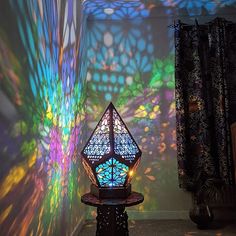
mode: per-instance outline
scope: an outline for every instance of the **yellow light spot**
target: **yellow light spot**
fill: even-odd
[[[81,194],[79,190],[77,191],[77,195],[80,199],[81,195]]]
[[[51,106],[48,102],[48,107],[46,112],[46,116],[48,119],[52,119],[53,116],[51,110]]]
[[[146,132],[150,131],[149,130],[149,127],[145,127],[144,130]]]
[[[132,169],[129,173],[129,177],[130,175],[132,177],[134,173],[134,171]]]
[[[151,172],[151,168],[150,167],[146,168],[145,172],[143,173],[145,174],[149,174],[147,173]]]
[[[97,215],[96,211],[92,210],[94,211],[91,211],[91,215],[92,217],[96,217]]]
[[[38,152],[35,151],[32,156],[28,161],[28,167],[30,168],[35,164],[36,160],[36,153]]]
[[[147,139],[146,138],[142,138],[141,142],[142,140],[142,143],[145,143]]]
[[[168,122],[164,122],[163,124],[162,122],[162,127],[166,128],[167,127],[168,127],[170,123]]]
[[[53,125],[56,126],[57,126],[57,118],[55,117],[53,117]]]
[[[19,183],[22,180],[26,173],[23,167],[21,166],[17,166],[13,168],[9,171],[9,173],[5,178],[0,186],[0,199],[1,199],[9,193],[13,187]]]
[[[161,106],[158,105],[154,106],[153,110],[154,112],[158,112],[160,108],[160,107]]]
[[[156,113],[155,112],[151,112],[149,115],[150,120],[151,119],[155,119],[156,117]]]
[[[99,173],[104,169],[101,168],[96,172]]]
[[[11,205],[5,209],[0,216],[0,224],[2,224],[7,217],[11,211],[12,209],[12,205]]]
[[[139,108],[135,111],[135,115],[134,116],[138,118],[142,118],[147,116],[147,113],[144,106],[143,105],[139,106]]]
[[[149,180],[154,181],[156,178],[154,176],[146,175],[146,176]]]
[[[69,135],[63,135],[63,137],[62,137],[64,141],[68,141],[69,139]]]
[[[140,105],[139,108],[141,110],[145,110],[145,107],[142,105]]]
[[[47,118],[51,120],[53,116],[52,113],[53,112],[48,112],[46,116]]]

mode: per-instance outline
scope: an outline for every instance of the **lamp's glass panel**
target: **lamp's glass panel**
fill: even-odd
[[[114,150],[116,154],[120,155],[126,160],[128,160],[132,162],[135,158],[135,156],[139,151],[139,150],[136,144],[131,136],[127,130],[123,122],[115,110],[113,110],[113,119],[114,139]]]
[[[96,175],[98,180],[101,187],[120,187],[124,185],[127,176],[128,170],[129,172],[129,167],[122,163],[121,163],[114,158],[112,156],[112,158],[101,164],[96,167]]]
[[[110,152],[109,129],[109,109],[104,115],[102,119],[97,127],[84,151],[84,154],[88,155],[88,160],[92,162],[93,163],[100,160],[102,157],[102,155],[107,154]]]

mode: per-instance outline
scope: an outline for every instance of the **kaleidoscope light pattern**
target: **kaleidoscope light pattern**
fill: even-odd
[[[140,25],[145,24],[141,21],[136,20],[126,22],[124,31],[123,22],[116,22],[109,25],[102,22],[88,22],[88,29],[87,33],[88,49],[87,56],[89,61],[88,63],[87,80],[89,87],[89,96],[95,96],[92,94],[103,94],[104,101],[110,101],[121,92],[122,92],[125,86],[133,85],[134,77],[137,72],[142,73],[149,73],[152,68],[152,63],[154,50],[152,34],[152,29],[148,24],[140,30]]]
[[[99,183],[101,187],[115,187],[124,186],[125,182],[129,169],[129,167],[124,164],[121,163],[113,157],[107,161],[106,162],[101,164],[96,167],[96,175],[98,179]]]
[[[125,183],[129,183],[133,177],[133,188],[145,194],[145,202],[136,209],[142,211],[160,211],[172,207],[177,210],[184,207],[181,202],[172,201],[172,196],[176,194],[177,179],[176,166],[176,144],[174,83],[173,30],[167,27],[173,23],[173,15],[188,16],[200,16],[207,21],[207,17],[213,13],[235,17],[236,0],[206,1],[175,0],[121,1],[122,5],[115,1],[83,1],[87,11],[91,5],[91,12],[88,23],[81,10],[80,1],[72,0],[51,0],[47,1],[35,0],[1,0],[0,5],[0,153],[1,158],[0,169],[0,234],[6,236],[18,235],[22,236],[35,235],[51,236],[70,235],[81,220],[85,211],[80,203],[81,194],[86,192],[85,175],[78,160],[78,151],[87,137],[88,130],[94,128],[94,122],[101,115],[107,101],[113,101],[143,152],[145,160],[140,163],[123,145],[123,139],[119,139],[122,155],[113,153],[109,156],[121,164],[130,167],[125,178]],[[96,169],[104,155],[92,155],[82,161],[92,182],[97,184]],[[117,19],[114,21],[92,21],[98,19]],[[108,141],[107,146],[101,153],[107,152],[111,145]],[[147,20],[140,19],[147,16],[155,17]],[[90,167],[91,162],[96,165],[95,170]],[[163,6],[158,9],[152,5]],[[84,107],[86,101],[86,114]]]
[[[174,73],[173,56],[170,56],[162,60],[158,59],[155,60],[153,64],[152,75],[151,79],[149,83],[149,86],[152,88],[160,89],[164,87],[166,88],[173,89],[175,88]]]
[[[98,0],[95,0],[91,1],[84,1],[83,4],[84,9],[86,14],[88,15],[90,19],[110,19],[114,20],[143,18],[148,17],[150,13],[150,9],[143,4],[142,1],[138,0],[125,1],[125,0],[120,1]]]
[[[191,16],[197,15],[201,15],[205,9],[205,12],[206,10],[208,14],[215,14],[218,9],[221,8],[228,6],[232,6],[234,4],[236,7],[236,1],[234,0],[222,0],[218,1],[206,0],[168,0],[169,1],[163,0],[157,0],[162,2],[164,6],[170,7],[174,7],[179,9],[180,10],[187,10],[188,14]]]
[[[4,1],[5,10],[12,15],[9,29],[5,26],[1,17],[0,30],[0,73],[1,93],[8,102],[6,106],[0,98],[0,108],[7,111],[11,107],[13,112],[0,113],[0,127],[4,134],[0,139],[0,149],[1,155],[4,159],[0,167],[0,234],[8,236],[15,235],[70,235],[74,228],[81,219],[79,195],[83,186],[79,184],[84,176],[80,172],[79,163],[76,157],[77,149],[81,142],[81,135],[83,128],[83,105],[84,101],[83,88],[83,76],[86,71],[82,62],[84,54],[84,30],[85,22],[80,14],[80,2],[75,0],[61,1],[26,1]],[[1,4],[0,15],[5,14]],[[9,115],[9,119],[4,118]]]
[[[128,130],[115,108],[111,102],[102,116],[102,117],[81,153],[82,155],[82,162],[85,169],[90,179],[94,185],[104,188],[107,187],[121,187],[128,183],[127,179],[131,180],[131,176],[129,175],[130,171],[134,171],[133,167],[137,168],[137,163],[141,156],[141,151]],[[96,177],[98,181],[95,180]]]

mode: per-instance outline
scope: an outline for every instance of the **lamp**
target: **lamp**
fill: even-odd
[[[82,157],[82,163],[92,183],[91,186],[91,193],[99,198],[127,198],[131,192],[131,185],[130,183],[133,175],[140,161],[141,151],[112,103],[110,103],[97,125],[95,129],[86,144],[81,153]]]

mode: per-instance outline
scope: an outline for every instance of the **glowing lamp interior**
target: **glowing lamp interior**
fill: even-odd
[[[130,182],[139,162],[141,155],[141,151],[118,113],[112,103],[110,103],[81,153],[82,155],[82,163],[92,183],[91,191],[93,192],[92,189],[96,189],[95,194],[99,197],[113,196],[116,190],[121,193],[120,197],[124,197],[131,192]]]

